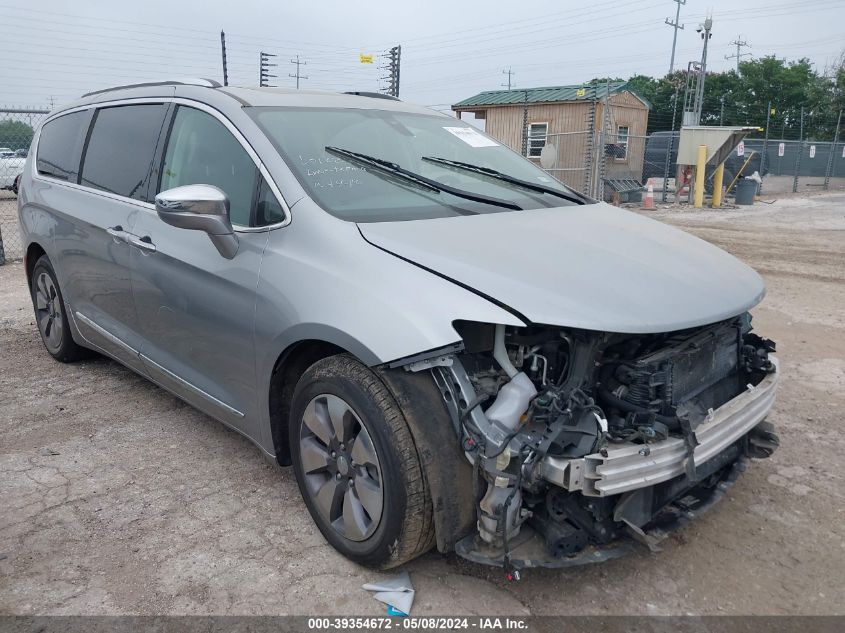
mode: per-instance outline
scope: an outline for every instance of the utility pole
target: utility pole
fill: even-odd
[[[388,77],[381,77],[389,82],[386,90],[386,94],[398,98],[399,94],[401,54],[401,46],[398,45],[391,48],[387,54],[388,62],[386,66],[380,67],[388,71]]]
[[[741,53],[741,47],[750,47],[747,41],[742,40],[740,35],[736,39],[729,44],[735,45],[737,49],[736,54],[732,55],[726,55],[724,59],[731,59],[736,58],[736,71],[739,75],[739,67],[741,58],[747,56],[751,56],[751,53]]]
[[[671,57],[670,62],[669,74],[673,73],[678,30],[684,30],[684,25],[679,23],[679,17],[681,5],[685,5],[687,0],[672,0],[677,3],[676,14],[675,20],[671,21],[668,17],[665,21],[665,24],[672,26],[674,31]]]
[[[720,126],[724,125],[724,107],[725,95],[720,96]]]
[[[228,85],[227,64],[226,53],[225,33],[222,29],[220,33],[221,43],[222,60],[223,80],[223,85],[226,86]]]
[[[515,73],[512,72],[511,67],[506,70],[502,70],[502,74],[506,74],[508,78],[507,80],[507,84],[500,84],[504,87],[507,87],[508,91],[511,91],[512,87],[512,77]]]
[[[269,69],[278,65],[274,63],[270,63],[269,59],[272,57],[276,57],[276,55],[263,52],[260,52],[260,64],[259,87],[273,87],[268,83],[268,79],[277,77],[277,75],[271,74],[269,73]]]
[[[300,74],[300,65],[307,65],[307,62],[303,61],[300,61],[300,56],[297,54],[295,59],[290,60],[290,63],[296,65],[296,70],[295,74],[289,74],[289,77],[296,78],[296,89],[300,89],[300,79],[308,79],[308,77]]]

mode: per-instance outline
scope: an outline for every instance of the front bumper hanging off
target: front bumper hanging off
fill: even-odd
[[[705,475],[719,473],[716,482],[711,478],[706,485],[689,478],[688,445],[682,438],[674,437],[647,445],[630,443],[612,444],[604,451],[573,460],[547,455],[540,464],[539,474],[547,481],[570,492],[590,497],[618,496],[676,480],[666,485],[680,492],[649,520],[660,527],[646,533],[636,530],[654,550],[656,543],[712,507],[734,483],[747,466],[746,455],[741,450],[743,439],[761,424],[773,406],[778,382],[777,359],[770,357],[775,369],[761,381],[714,411],[693,431],[696,443],[692,453],[693,471]],[[556,557],[550,555],[543,536],[526,524],[510,545],[507,562],[501,548],[491,547],[472,534],[456,543],[456,553],[476,563],[520,569],[533,567],[562,568],[606,561],[629,553],[636,545],[636,540],[627,537],[602,546],[590,545],[572,556]]]
[[[546,481],[572,492],[579,491],[586,496],[603,497],[654,485],[684,474],[688,446],[682,438],[673,437],[662,441],[646,445],[630,443],[613,444],[607,448],[605,454],[595,453],[579,459],[568,459],[547,455],[541,463],[540,474]],[[694,466],[700,467],[749,432],[767,416],[774,403],[778,379],[777,358],[769,357],[776,369],[755,386],[748,385],[747,390],[712,412],[706,420],[693,431],[697,442],[693,454]]]

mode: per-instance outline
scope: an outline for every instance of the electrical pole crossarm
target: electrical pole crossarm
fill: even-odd
[[[300,70],[300,66],[307,65],[307,61],[301,61],[298,54],[295,59],[291,59],[290,63],[296,65],[296,73],[287,75],[292,78],[296,78],[296,88],[299,89],[300,85],[300,79],[308,79],[308,76],[301,75]]]
[[[741,35],[735,40],[729,43],[736,46],[736,53],[732,55],[726,55],[724,59],[736,59],[736,69],[737,75],[739,72],[740,62],[742,57],[751,56],[751,53],[742,53],[741,50],[744,46],[750,48],[750,44],[748,42],[741,39]]]
[[[686,4],[686,0],[672,0],[677,3],[675,20],[671,21],[668,17],[665,21],[665,24],[672,26],[674,31],[673,36],[672,53],[671,53],[669,74],[673,73],[678,30],[684,30],[684,25],[679,23],[680,10],[681,6]]]

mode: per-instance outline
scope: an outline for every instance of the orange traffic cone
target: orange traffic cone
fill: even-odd
[[[643,203],[642,209],[650,210],[655,208],[654,203],[654,197],[653,186],[650,178],[647,184],[647,191]]]

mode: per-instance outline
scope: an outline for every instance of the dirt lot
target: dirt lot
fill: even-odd
[[[379,575],[342,559],[320,537],[300,500],[292,472],[267,463],[250,443],[113,362],[102,360],[64,366],[50,359],[37,337],[21,264],[0,267],[0,601],[0,613],[287,614],[382,614],[384,609],[359,587]],[[431,553],[407,566],[417,591],[414,614],[800,614],[845,612],[845,499],[845,435],[845,193],[794,198],[740,210],[691,212],[659,209],[652,214],[720,245],[758,269],[767,280],[769,295],[754,313],[757,331],[777,341],[783,370],[782,389],[771,420],[778,426],[783,446],[772,459],[755,462],[718,507],[669,540],[659,555],[641,551],[624,559],[581,569],[528,572],[520,583],[508,583],[500,572]]]

